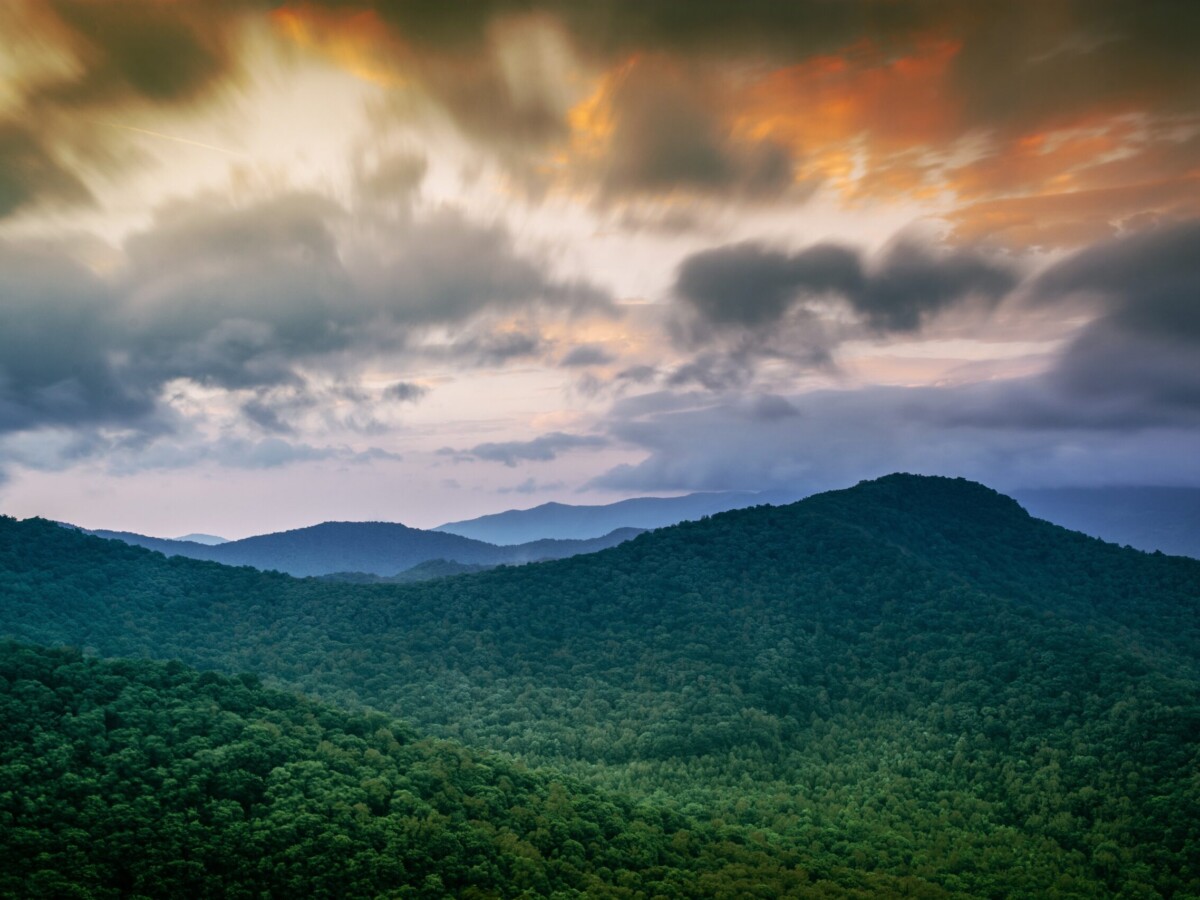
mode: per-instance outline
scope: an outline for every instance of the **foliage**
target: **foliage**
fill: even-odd
[[[179,663],[99,662],[69,651],[40,649],[0,643],[0,895],[16,897],[314,897],[684,897],[740,894],[749,883],[757,896],[862,896],[810,877],[782,854],[712,829],[689,830],[681,817],[643,808],[582,785],[531,773],[518,765],[445,742],[416,741],[408,728],[382,715],[355,715],[262,687],[254,676],[223,677],[188,669]],[[877,878],[866,886],[890,891],[896,884]]]
[[[88,539],[41,522],[0,522],[0,631],[32,642],[72,644],[103,655],[166,656],[225,671],[253,670],[345,705],[366,705],[400,715],[428,733],[518,756],[653,802],[704,824],[785,849],[819,879],[848,869],[984,896],[1200,896],[1200,659],[1200,562],[1118,548],[1030,518],[1011,500],[964,481],[892,476],[789,506],[735,511],[645,535],[596,555],[404,586],[334,584],[175,559]]]

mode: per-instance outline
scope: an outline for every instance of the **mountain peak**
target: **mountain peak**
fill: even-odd
[[[962,477],[933,476],[908,473],[894,473],[875,479],[861,481],[853,487],[820,495],[809,499],[816,501],[822,498],[858,499],[885,507],[898,508],[910,513],[935,513],[974,518],[990,518],[998,515],[1028,518],[1028,513],[1012,498],[982,484]]]

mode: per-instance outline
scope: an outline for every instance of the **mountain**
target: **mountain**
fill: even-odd
[[[599,537],[619,528],[628,527],[650,530],[730,510],[761,504],[777,504],[794,501],[797,497],[779,492],[708,492],[668,498],[636,498],[605,505],[570,505],[551,502],[529,509],[508,511],[441,525],[434,530],[456,534],[501,545],[517,544],[545,538],[566,538],[583,539]]]
[[[731,844],[714,827],[638,806],[622,797],[453,744],[418,740],[407,725],[379,714],[353,714],[263,687],[253,675],[225,678],[172,664],[86,659],[76,652],[0,644],[0,896],[28,898],[81,897],[310,897],[314,898],[586,896],[599,897],[697,896],[688,886],[706,886],[705,894],[737,895],[748,881],[778,897],[810,887],[807,873],[790,870],[784,853]],[[894,880],[874,879],[875,890],[899,889]]]
[[[784,852],[791,868],[872,894],[870,878],[900,879],[874,895],[957,896],[1190,896],[1200,894],[1200,781],[1200,562],[1117,547],[1033,518],[1011,499],[960,479],[891,476],[785,506],[742,509],[659,530],[591,555],[410,585],[337,584],[160,556],[34,521],[0,520],[0,632],[25,641],[73,644],[92,654],[170,657],[230,672],[252,670],[336,702],[367,705],[403,717],[428,734],[514,755],[719,828],[729,843]]]
[[[362,573],[387,577],[402,573],[420,564],[434,560],[489,567],[563,558],[608,548],[638,535],[639,529],[623,528],[591,540],[542,540],[514,546],[501,547],[451,534],[417,529],[394,523],[366,522],[329,522],[305,528],[247,538],[214,545],[149,537],[127,532],[96,530],[88,533],[174,556],[284,572],[297,576],[320,576],[338,573]]]
[[[1172,487],[1102,487],[1098,488],[1064,488],[1017,491],[1012,495],[1033,515],[1077,531],[1112,542],[1151,552],[1156,550],[1164,553],[1200,558],[1200,488]]]
[[[219,536],[201,533],[193,533],[173,538],[173,540],[210,545],[215,545],[227,543],[228,539]]]

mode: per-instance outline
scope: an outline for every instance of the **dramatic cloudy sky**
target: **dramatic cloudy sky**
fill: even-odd
[[[390,519],[424,526],[508,507],[711,489],[819,490],[898,470],[971,476],[1003,489],[1049,485],[1200,484],[1200,3],[1111,0],[1000,2],[761,0],[338,2],[13,0],[0,5],[0,511],[162,534],[201,530],[235,536],[332,519]]]

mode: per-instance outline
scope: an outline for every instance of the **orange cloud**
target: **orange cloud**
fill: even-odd
[[[836,54],[818,56],[771,73],[741,93],[735,127],[740,133],[780,141],[790,147],[809,175],[830,179],[847,194],[857,194],[868,184],[875,189],[914,191],[923,188],[927,173],[917,151],[939,147],[956,136],[960,115],[957,101],[948,86],[948,70],[961,48],[960,42],[942,38],[931,38],[918,42],[909,54],[893,59],[871,42],[861,41]],[[863,164],[872,181],[859,185]],[[886,168],[889,173],[883,178],[874,170]]]
[[[788,59],[763,35],[729,53],[710,45],[593,35],[570,8],[551,11],[503,6],[447,29],[370,1],[350,12],[306,0],[278,8],[271,17],[279,33],[364,78],[383,84],[413,84],[449,115],[467,137],[494,151],[504,166],[538,186],[611,202],[641,196],[665,203],[705,195],[763,202],[817,183],[829,184],[847,202],[923,201],[936,213],[947,209],[960,237],[1020,236],[1052,243],[1073,243],[1141,213],[1171,215],[1188,206],[1200,154],[1195,140],[1179,138],[1181,73],[1156,63],[1153,29],[1135,17],[1112,25],[1129,40],[1086,43],[1067,39],[1086,25],[1068,17],[1031,18],[1018,10],[996,21],[962,6],[957,14],[881,30],[849,25],[840,48]],[[1129,71],[1129,85],[1104,76]],[[821,46],[797,40],[787,46]]]
[[[371,10],[361,10],[350,13],[337,13],[310,3],[299,3],[279,7],[271,13],[271,21],[277,32],[298,46],[320,53],[342,68],[359,78],[383,85],[398,85],[404,82],[400,66],[407,52],[397,35]]]
[[[1200,177],[1193,177],[1055,194],[1048,193],[981,201],[955,210],[945,217],[954,228],[954,236],[965,241],[996,240],[1022,247],[1048,247],[1077,246],[1111,236],[1121,227],[1140,226],[1148,220],[1171,220],[1200,215]]]

